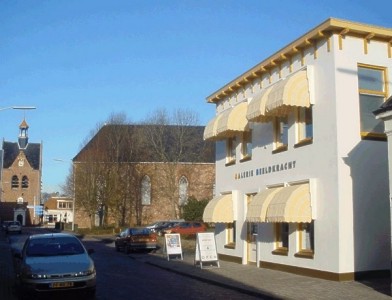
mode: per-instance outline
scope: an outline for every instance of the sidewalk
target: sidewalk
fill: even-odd
[[[264,299],[335,299],[392,299],[389,295],[390,291],[390,278],[372,279],[362,281],[338,282],[308,277],[246,265],[223,261],[219,261],[220,267],[206,268],[201,269],[199,266],[194,266],[194,253],[185,253],[183,259],[176,259],[168,261],[166,256],[159,252],[148,255],[135,253],[130,255],[132,258],[160,268],[199,280],[239,291],[245,294],[255,296]]]

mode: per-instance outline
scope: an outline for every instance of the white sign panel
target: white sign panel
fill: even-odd
[[[195,264],[200,262],[200,266],[203,267],[203,262],[210,262],[208,263],[215,262],[219,268],[219,262],[216,247],[215,236],[213,232],[208,232],[206,233],[199,233],[197,234],[196,245],[195,260]]]
[[[170,255],[180,255],[182,260],[182,250],[181,243],[180,234],[165,234],[165,248],[169,261]]]

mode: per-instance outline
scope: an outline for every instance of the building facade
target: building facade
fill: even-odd
[[[198,200],[207,199],[212,199],[215,179],[214,143],[203,141],[204,126],[188,127],[181,131],[181,137],[187,136],[192,140],[184,139],[185,143],[180,147],[173,131],[179,130],[178,126],[163,126],[158,129],[163,131],[158,144],[162,144],[162,153],[158,154],[153,148],[146,132],[147,125],[105,125],[97,133],[75,157],[73,161],[75,192],[75,222],[79,228],[83,228],[107,224],[116,226],[145,225],[156,221],[176,219],[181,218],[181,209],[189,197],[193,197]],[[158,132],[157,127],[151,131]]]
[[[3,141],[2,148],[1,187],[0,220],[16,220],[20,221],[22,225],[32,225],[40,223],[42,216],[42,208],[40,204],[41,194],[42,154],[42,143],[30,143],[28,139],[28,132],[29,126],[24,119],[19,127],[20,133],[19,132],[18,142],[11,142]]]
[[[55,227],[56,223],[60,222],[65,224],[72,223],[74,219],[73,216],[73,199],[69,197],[55,197],[51,196],[45,203],[43,209],[43,224],[49,227]]]
[[[334,19],[329,19],[230,82],[207,98],[207,102],[216,105],[216,116],[206,125],[204,139],[216,141],[216,196],[204,210],[204,221],[216,223],[216,240],[219,257],[241,263],[334,280],[350,280],[368,273],[382,273],[390,268],[390,232],[387,145],[382,121],[376,119],[372,113],[390,96],[392,72],[392,29]]]

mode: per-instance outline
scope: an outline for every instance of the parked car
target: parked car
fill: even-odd
[[[22,226],[20,222],[18,221],[11,221],[7,224],[6,231],[7,233],[16,232],[20,234],[21,234],[22,230]]]
[[[143,227],[147,228],[151,230],[153,230],[157,227],[162,225],[166,223],[168,221],[159,221],[155,222],[146,226]]]
[[[182,222],[183,221],[176,221],[172,222],[167,222],[160,226],[157,226],[154,230],[154,231],[158,236],[162,236],[164,233],[164,231],[169,229],[173,227]]]
[[[124,230],[116,237],[115,242],[115,247],[117,251],[123,250],[127,254],[132,251],[137,250],[149,250],[149,251],[157,249],[157,238],[156,234],[151,231],[150,229],[146,228],[141,228],[135,227],[137,228],[128,228]]]
[[[66,291],[82,292],[84,297],[95,299],[96,281],[96,272],[93,260],[89,255],[94,252],[93,248],[87,251],[78,238],[71,234],[61,233],[51,233],[49,234],[37,234],[29,236],[26,240],[22,249],[15,251],[17,283],[21,292],[21,298],[30,299],[30,294],[44,295],[51,292],[60,293]]]
[[[2,228],[5,232],[7,230],[8,224],[9,224],[14,221],[3,221],[2,224]]]
[[[177,222],[182,222],[185,220],[183,219],[172,219],[174,220],[170,220],[158,221],[143,227],[150,229],[150,230],[154,232],[157,232],[157,229],[168,224],[168,223]]]
[[[165,234],[173,233],[186,234],[195,234],[201,232],[205,232],[207,228],[205,224],[201,222],[182,222],[172,227],[165,230],[164,231]]]

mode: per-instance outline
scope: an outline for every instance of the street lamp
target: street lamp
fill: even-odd
[[[9,109],[24,110],[29,110],[36,109],[36,107],[32,106],[8,106],[10,107],[6,107],[0,108],[0,111]]]

